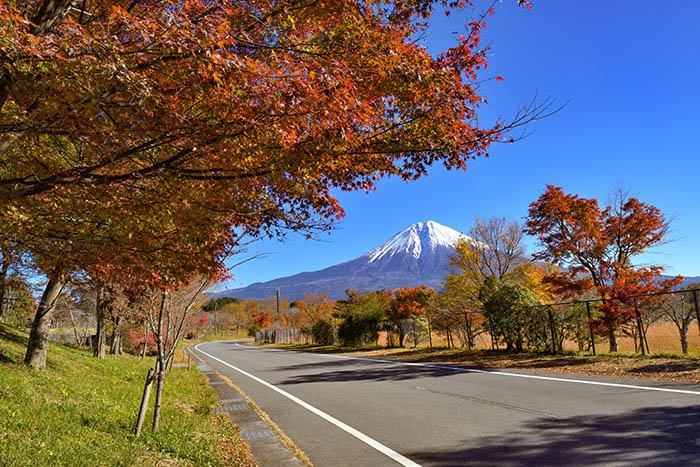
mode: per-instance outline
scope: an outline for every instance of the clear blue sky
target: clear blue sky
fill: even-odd
[[[488,76],[502,75],[506,82],[490,84],[485,90],[489,103],[481,112],[484,124],[499,115],[508,116],[537,93],[542,98],[550,96],[567,105],[563,111],[531,127],[535,134],[515,144],[492,146],[491,158],[471,162],[468,172],[448,172],[437,166],[426,179],[409,184],[393,179],[383,181],[374,194],[346,193],[338,195],[347,215],[334,232],[318,241],[307,241],[292,233],[284,242],[264,241],[250,246],[248,256],[266,252],[266,256],[233,269],[235,280],[218,288],[239,287],[299,272],[319,269],[356,257],[378,245],[409,224],[430,219],[467,233],[476,217],[500,216],[521,222],[528,206],[550,184],[562,186],[566,191],[605,201],[609,193],[621,183],[635,195],[673,217],[674,241],[641,258],[641,262],[661,264],[672,274],[700,275],[700,149],[700,2],[693,0],[651,1],[647,0],[585,1],[535,0],[531,11],[516,7],[516,0],[504,0],[490,19],[483,38],[492,43]],[[460,31],[460,20],[438,17],[424,43],[432,50],[444,47],[454,31]]]

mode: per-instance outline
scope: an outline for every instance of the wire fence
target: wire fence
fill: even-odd
[[[595,354],[603,346],[599,344],[611,344],[610,327],[614,331],[619,350],[637,352],[642,354],[657,353],[687,353],[700,351],[700,289],[689,289],[605,298],[594,298],[533,306],[544,312],[551,324],[549,333],[554,336],[553,342],[560,342],[551,350],[583,350],[584,322],[588,332],[585,348]],[[614,319],[604,311],[606,307],[615,309]],[[573,344],[579,348],[572,349]]]
[[[464,311],[452,314],[453,319],[449,326],[441,326],[442,339],[430,339],[440,345],[499,349],[516,347],[512,343],[520,344],[520,348],[557,353],[565,351],[589,351],[594,354],[613,349],[644,354],[657,353],[700,353],[700,289],[683,290],[604,298],[591,298],[525,307],[517,316],[485,316],[478,312]]]
[[[409,320],[403,320],[400,324],[406,347],[461,347],[471,349],[501,349],[542,351],[555,354],[567,351],[587,351],[593,354],[609,351],[613,339],[618,350],[643,354],[660,353],[700,354],[700,288],[607,298],[592,298],[531,306],[516,316],[504,316],[501,320],[468,310],[433,310],[428,314]],[[254,339],[259,343],[314,344],[312,336],[297,329],[284,329],[265,329],[257,332]],[[399,329],[393,324],[383,321],[379,326],[375,344],[382,346],[396,346]],[[615,309],[615,320],[611,321],[605,309]],[[611,336],[610,327],[615,332]]]

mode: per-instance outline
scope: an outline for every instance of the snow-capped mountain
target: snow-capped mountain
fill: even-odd
[[[460,237],[467,237],[455,230],[432,221],[420,222],[411,225],[394,236],[382,245],[376,248],[364,255],[369,257],[370,263],[384,259],[390,258],[395,255],[400,255],[407,254],[419,260],[424,251],[428,254],[442,247],[452,248],[457,242]]]
[[[462,233],[433,221],[413,223],[376,248],[355,259],[317,271],[306,272],[261,283],[256,283],[247,287],[219,292],[216,296],[227,296],[240,298],[259,299],[274,295],[277,287],[281,288],[282,295],[290,300],[303,298],[305,292],[327,293],[330,298],[344,298],[346,289],[366,290],[391,289],[406,286],[414,286],[424,284],[434,288],[439,287],[448,269],[448,257],[454,250],[454,246],[460,238],[471,239]]]

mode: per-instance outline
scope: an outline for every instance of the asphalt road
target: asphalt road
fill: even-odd
[[[230,341],[199,344],[195,349],[209,364],[227,376],[254,400],[310,458],[316,466],[388,466],[400,464],[434,466],[483,465],[493,466],[540,465],[641,465],[700,466],[700,387],[696,385],[671,385],[646,381],[515,371],[483,371],[454,366],[410,364],[349,357],[250,347]]]

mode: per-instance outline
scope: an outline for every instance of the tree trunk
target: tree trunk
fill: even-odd
[[[152,427],[152,431],[156,432],[158,428],[160,417],[160,411],[162,402],[162,398],[163,390],[165,379],[165,368],[166,362],[159,362],[158,367],[156,382],[156,393]]]
[[[74,2],[76,0],[44,0],[41,3],[36,13],[32,18],[32,22],[34,25],[31,30],[32,34],[38,35],[49,31],[58,25],[58,24],[68,11]]]
[[[165,359],[165,348],[167,341],[163,339],[163,320],[166,301],[167,293],[163,291],[161,295],[161,303],[159,309],[156,335],[157,341],[157,366],[156,370],[157,374],[157,378],[156,395],[152,425],[152,431],[155,432],[157,430],[159,422],[163,387],[165,379],[165,374],[167,362]]]
[[[685,322],[683,326],[678,327],[680,339],[681,349],[683,354],[686,355],[688,354],[688,343],[687,338],[688,326]]]
[[[414,317],[412,320],[412,326],[414,341],[414,348],[416,348],[418,344],[418,337],[416,327],[416,320]]]
[[[7,284],[6,280],[10,265],[10,260],[5,254],[2,261],[2,265],[0,269],[0,324],[3,320],[3,316],[6,308],[5,300],[6,301]]]
[[[554,317],[551,307],[548,307],[547,310],[551,334],[552,348],[551,346],[552,354],[557,354],[557,335]]]
[[[122,318],[118,316],[114,319],[113,326],[112,338],[110,348],[110,353],[113,355],[122,355],[122,349],[123,327]]]
[[[62,273],[58,273],[49,277],[49,280],[45,288],[35,316],[33,322],[29,338],[26,352],[24,362],[28,367],[39,370],[44,370],[46,366],[46,360],[48,349],[48,345],[49,329],[52,317],[52,314],[66,280],[66,275]]]
[[[96,340],[96,345],[92,355],[97,358],[105,358],[106,351],[106,347],[105,343],[106,339],[106,306],[107,302],[104,289],[99,288],[96,303],[96,317],[97,321]]]
[[[74,335],[76,343],[76,344],[79,348],[81,345],[81,341],[78,329],[77,323],[76,323],[72,307],[68,307],[70,308],[68,309],[72,327],[73,327]]]
[[[141,360],[144,360],[147,354],[148,348],[149,326],[148,320],[147,320],[145,321],[144,322],[144,337],[143,348],[141,356]]]
[[[618,345],[615,331],[614,327],[610,326],[609,326],[608,330],[609,344],[609,351],[612,352],[617,352],[618,350]]]
[[[498,349],[498,342],[496,337],[494,331],[493,323],[490,317],[488,319],[488,324],[489,332],[491,340],[491,346],[492,350]]]
[[[11,80],[11,76],[10,71],[3,67],[0,71],[0,110],[1,112],[7,99],[9,95],[9,89]]]

